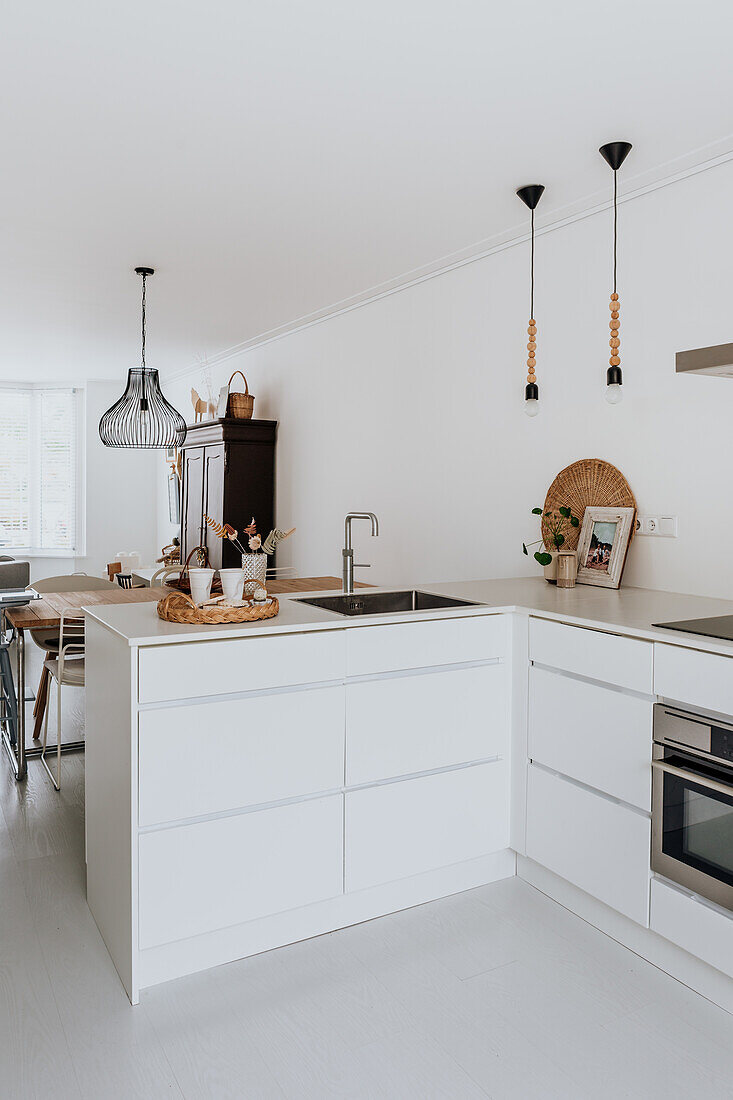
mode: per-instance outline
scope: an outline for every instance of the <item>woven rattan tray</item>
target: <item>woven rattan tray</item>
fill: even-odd
[[[269,619],[276,616],[279,611],[279,602],[274,596],[268,604],[249,603],[241,607],[220,607],[216,605],[199,608],[186,593],[172,592],[157,603],[157,611],[160,618],[166,621],[188,624],[222,624],[252,622]]]
[[[543,511],[556,511],[562,506],[568,506],[581,521],[580,528],[569,527],[565,533],[566,539],[563,550],[576,550],[582,528],[582,520],[586,507],[636,507],[636,501],[627,481],[617,468],[603,459],[584,459],[573,463],[558,474],[548,490]],[[543,537],[547,549],[554,549],[549,540],[543,524]],[[636,512],[630,533],[633,540],[635,529]]]

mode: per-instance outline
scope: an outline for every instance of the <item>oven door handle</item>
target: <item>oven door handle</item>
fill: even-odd
[[[695,773],[658,760],[652,760],[652,767],[662,772],[693,782],[702,787],[726,796],[733,799],[733,784],[729,785],[710,779],[701,777]]]

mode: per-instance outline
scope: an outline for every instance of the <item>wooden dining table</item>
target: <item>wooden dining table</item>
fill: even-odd
[[[2,740],[13,767],[16,779],[21,780],[27,776],[27,759],[40,756],[42,749],[38,739],[43,711],[37,707],[37,718],[32,746],[26,745],[25,696],[25,632],[37,630],[52,631],[60,628],[61,616],[71,610],[102,605],[156,602],[172,591],[170,587],[155,586],[126,589],[119,587],[100,589],[44,593],[42,597],[21,606],[4,608],[0,613],[0,632],[12,627],[16,654],[18,715],[16,745],[12,744],[7,721],[2,721]],[[339,589],[341,582],[335,576],[267,580],[268,591],[273,594],[285,594]],[[66,742],[61,749],[66,753],[83,749],[84,741]]]

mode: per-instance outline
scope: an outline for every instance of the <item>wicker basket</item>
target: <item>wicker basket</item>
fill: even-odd
[[[248,385],[243,372],[238,370],[231,375],[228,385],[230,386],[234,377],[238,374],[241,376],[245,386],[245,393],[229,393],[227,408],[227,416],[238,419],[251,419],[253,414],[254,400],[254,396],[249,394]]]
[[[582,528],[583,517],[586,507],[636,507],[636,502],[628,483],[619,470],[608,462],[598,459],[584,459],[576,462],[562,470],[556,477],[548,490],[543,511],[556,511],[562,506],[570,507],[572,511],[582,522],[578,528],[567,527],[563,550],[576,550]],[[543,522],[542,532],[546,548],[554,550]],[[636,512],[630,537],[634,537]]]
[[[176,593],[172,592],[157,603],[157,611],[160,618],[166,621],[187,624],[228,624],[260,621],[275,617],[279,611],[279,602],[274,596],[268,604],[257,604],[250,602],[241,607],[220,607],[216,605],[198,608],[189,595],[181,592]]]

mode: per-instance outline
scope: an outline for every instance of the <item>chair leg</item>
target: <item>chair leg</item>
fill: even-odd
[[[40,759],[56,790],[60,791],[60,767],[61,725],[61,685],[57,683],[57,714],[58,718],[57,739],[57,776],[55,777],[46,760],[48,726],[48,722],[50,707],[50,697],[47,701],[45,711],[44,728],[42,750]],[[50,680],[49,682],[49,696],[50,694]]]
[[[33,712],[35,720],[34,724],[33,737],[34,740],[39,740],[45,712],[48,703],[50,674],[48,669],[44,665],[42,670],[35,702]],[[47,658],[51,655],[47,654]]]

